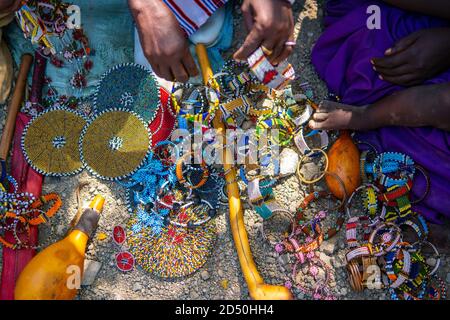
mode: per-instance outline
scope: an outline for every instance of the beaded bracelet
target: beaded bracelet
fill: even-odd
[[[270,114],[264,115],[259,118],[255,130],[256,136],[259,137],[264,130],[270,129],[274,128],[278,130],[279,136],[276,140],[274,135],[270,135],[270,139],[274,144],[282,146],[286,146],[291,142],[293,138],[293,134],[294,130],[292,126],[285,118],[281,117],[276,114],[272,113]]]
[[[390,281],[390,287],[395,289],[397,288],[405,292],[408,292],[412,290],[416,290],[425,282],[428,275],[428,268],[425,263],[424,258],[417,252],[410,252],[404,248],[409,247],[409,243],[399,243],[399,245],[395,247],[395,250],[390,252],[386,255],[386,267],[385,265],[386,272]]]
[[[356,217],[351,217],[348,221],[346,225],[346,237],[347,243],[350,248],[356,247],[360,245],[357,239],[358,232],[358,227],[360,227],[363,234],[363,241],[367,242],[371,232],[370,229],[370,220],[368,216],[360,216]]]
[[[280,243],[276,245],[275,250],[279,253],[286,251],[294,254],[298,262],[305,263],[305,254],[307,255],[318,249],[323,241],[323,233],[319,223],[317,222],[309,224],[301,225],[296,225],[294,220],[291,234]],[[303,244],[299,242],[301,234],[305,238]]]
[[[417,241],[411,244],[409,248],[407,249],[410,251],[414,251],[419,249],[427,238],[429,232],[427,224],[425,220],[422,216],[419,215],[417,216],[418,224],[413,221],[409,219],[400,223],[399,225],[400,229],[403,226],[410,227],[415,233],[417,237]]]
[[[297,167],[297,175],[302,182],[306,184],[312,184],[317,182],[322,179],[325,175],[328,169],[328,166],[329,162],[327,154],[321,149],[311,149],[309,153],[306,154],[301,157]],[[325,160],[325,167],[323,171],[319,176],[320,177],[310,180],[306,180],[306,178],[301,174],[300,170],[301,166],[306,158],[311,157],[317,154],[317,153],[321,153],[323,156]]]
[[[412,179],[415,171],[414,162],[410,157],[404,154],[396,152],[386,152],[378,155],[372,163],[365,163],[365,171],[372,174],[376,177],[380,184],[386,187],[399,186],[403,186],[408,180],[408,178]]]
[[[306,218],[304,214],[305,210],[311,202],[321,198],[335,197],[330,193],[322,191],[320,192],[314,192],[305,197],[305,198],[298,208],[297,208],[294,223],[301,223],[305,222]],[[342,209],[341,204],[335,208],[332,208],[332,211],[338,210],[339,214],[336,219],[336,223],[325,232],[324,230],[324,240],[331,239],[341,229],[343,224],[345,220],[344,214],[344,210]],[[319,218],[323,219],[326,217],[323,215]]]
[[[393,251],[386,253],[386,263],[385,270],[386,268],[386,273],[390,281],[390,287],[395,289],[399,287],[408,280],[409,280],[411,268],[411,256],[409,252],[400,247],[396,247]],[[402,267],[401,271],[396,274],[394,270],[394,261],[401,258],[403,256],[402,264],[401,262]]]
[[[396,225],[392,223],[388,222],[380,223],[371,234],[368,243],[375,257],[381,256],[390,251],[398,244],[401,238],[401,229]],[[374,243],[375,239],[379,232],[383,232],[381,236],[381,243],[377,244]],[[384,229],[386,228],[390,229],[387,231]]]
[[[439,252],[435,245],[428,241],[422,241],[421,243],[421,247],[422,249],[423,245],[428,245],[432,249],[434,253],[434,257],[436,261],[435,265],[433,266],[429,266],[434,268],[429,272],[428,277],[434,276],[439,268],[441,261],[441,257]],[[420,251],[423,253],[423,250]]]
[[[270,179],[263,179],[263,177],[261,176],[257,176],[253,178],[253,179],[257,178],[260,179],[259,184],[260,189],[269,188],[273,187],[276,183],[277,181],[278,180],[274,178]],[[245,170],[243,166],[241,166],[239,170],[239,175],[242,181],[245,185],[248,185],[249,184],[249,180],[246,176]]]
[[[329,286],[332,278],[331,273],[331,268],[324,262],[320,258],[313,256],[308,261],[308,268],[309,274],[313,276],[315,285],[310,288],[306,288],[305,286],[301,285],[299,281],[297,281],[297,277],[300,273],[298,269],[300,262],[298,261],[295,263],[292,272],[292,278],[297,288],[305,294],[310,296],[316,300],[335,300],[335,297],[330,293]],[[321,281],[316,280],[319,273],[319,268],[322,268],[325,274],[325,278]]]
[[[447,291],[446,284],[441,278],[436,275],[434,275],[428,279],[426,294],[427,294],[429,299],[432,300],[446,300],[447,296]]]
[[[430,178],[425,169],[422,166],[415,164],[416,171],[420,171],[423,175],[425,179],[426,185],[425,191],[424,192],[421,197],[415,200],[411,201],[411,204],[415,204],[419,203],[424,200],[427,196],[430,190]]]
[[[217,216],[217,208],[214,208],[210,202],[204,199],[194,198],[193,200],[179,207],[174,207],[172,211],[180,211],[182,212],[177,214],[177,219],[183,221],[189,219],[187,223],[171,220],[169,220],[169,223],[177,227],[188,228],[193,228],[201,226],[205,224]],[[185,213],[185,210],[189,208],[194,205],[199,207],[203,204],[209,208],[207,212],[207,217],[193,223]],[[168,216],[166,217],[169,219],[171,218]]]
[[[176,164],[176,174],[178,181],[186,187],[190,189],[196,189],[204,185],[208,179],[209,175],[209,170],[203,158],[202,161],[200,165],[203,171],[202,178],[197,185],[193,185],[189,184],[187,180],[183,177],[183,169],[182,171],[183,164],[186,160],[188,156],[189,157],[194,154],[194,152],[191,152],[187,153],[179,159],[178,160]]]
[[[351,214],[350,212],[351,204],[355,196],[360,192],[364,190],[366,190],[366,195],[364,198],[364,206],[366,209],[367,214],[371,217],[375,217],[378,207],[378,203],[376,195],[380,190],[374,185],[369,183],[365,183],[358,187],[347,200],[347,204],[346,208],[347,214],[350,218]]]

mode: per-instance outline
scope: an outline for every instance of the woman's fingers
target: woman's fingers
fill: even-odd
[[[410,61],[410,56],[407,51],[401,51],[403,52],[399,53],[393,55],[380,58],[374,58],[370,61],[375,67],[376,68],[383,68],[390,69],[394,68],[399,67],[406,64]]]
[[[393,47],[386,50],[385,53],[386,56],[390,56],[403,51],[407,49],[415,43],[419,36],[417,33],[413,33],[397,41]]]
[[[236,60],[243,61],[245,60],[260,46],[263,39],[263,35],[261,31],[257,28],[256,29],[255,24],[246,38],[243,44],[232,57]],[[269,49],[271,48],[266,48]]]
[[[408,74],[413,73],[413,66],[409,64],[405,64],[398,67],[392,68],[386,68],[373,66],[374,71],[378,73],[379,75],[383,76],[387,76],[394,77]]]
[[[168,65],[164,65],[160,64],[158,66],[159,72],[158,77],[159,75],[162,79],[163,78],[168,81],[174,81],[174,77],[169,66]]]
[[[416,75],[412,74],[405,74],[407,75],[395,76],[380,76],[381,79],[394,84],[402,86],[411,86],[421,84],[423,81],[419,79]]]
[[[176,63],[171,64],[171,70],[174,77],[174,80],[172,81],[181,82],[187,82],[189,79],[188,73],[184,67],[182,61],[179,61]]]
[[[183,65],[189,76],[190,77],[194,77],[198,75],[199,73],[198,69],[192,56],[189,51],[188,51],[186,55],[184,56],[182,61]]]

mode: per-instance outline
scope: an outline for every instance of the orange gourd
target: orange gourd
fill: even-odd
[[[84,269],[84,260],[87,241],[94,231],[97,225],[100,212],[102,211],[104,200],[103,196],[97,195],[91,202],[89,208],[85,209],[73,231],[72,231],[63,239],[49,246],[34,257],[26,266],[21,273],[16,283],[15,292],[15,300],[69,300],[74,299],[78,291]]]
[[[360,169],[360,153],[347,130],[342,130],[338,138],[329,150],[328,153],[329,162],[328,171],[337,175],[343,182],[347,196],[351,195],[357,187],[361,184]],[[344,199],[344,193],[340,182],[332,175],[326,175],[325,178],[328,186],[333,195],[340,199]]]

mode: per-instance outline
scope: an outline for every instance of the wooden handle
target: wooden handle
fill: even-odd
[[[244,222],[242,206],[238,186],[235,180],[236,175],[236,171],[232,166],[234,156],[228,148],[224,148],[223,156],[224,154],[223,163],[224,171],[228,172],[225,177],[227,184],[227,190],[229,202],[229,212],[231,229],[243,275],[248,287],[251,298],[257,300],[289,300],[294,299],[289,289],[283,286],[269,285],[264,283],[263,279],[257,270],[256,265],[253,259]],[[196,50],[203,77],[204,84],[208,85],[209,81],[214,74],[210,65],[207,53],[206,48],[203,44],[196,44]],[[213,120],[214,127],[217,131],[217,135],[221,135],[225,146],[226,144],[224,133],[225,127],[221,120],[222,116],[219,108]]]
[[[21,59],[21,63],[19,72],[11,101],[2,135],[0,145],[0,160],[6,160],[10,147],[12,140],[17,115],[23,102],[25,89],[27,78],[33,59],[33,57],[29,54],[24,54]]]

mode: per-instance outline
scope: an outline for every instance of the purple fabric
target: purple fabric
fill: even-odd
[[[339,96],[343,103],[360,106],[372,103],[403,88],[379,79],[370,62],[371,58],[383,56],[385,51],[397,41],[413,32],[421,29],[445,26],[450,26],[448,22],[440,19],[404,11],[379,1],[355,0],[332,0],[327,3],[325,22],[325,30],[314,47],[312,54],[312,61],[320,76],[327,84],[330,92]],[[357,133],[357,139],[371,143],[377,147],[379,151],[398,151],[409,155],[429,173],[431,184],[430,192],[426,199],[413,208],[433,222],[440,223],[443,216],[450,217],[450,133],[430,127],[415,128],[399,127],[386,127],[381,129]],[[378,5],[381,9],[381,30],[368,30],[366,23],[369,16],[366,12],[368,5]],[[414,182],[413,195],[420,196],[425,188],[425,181],[419,174]],[[426,82],[429,83],[441,83],[450,81],[450,70]]]

